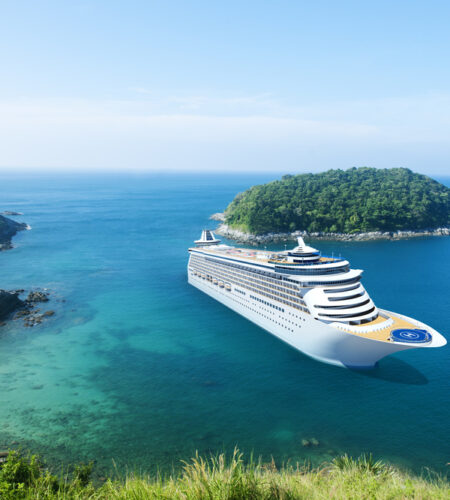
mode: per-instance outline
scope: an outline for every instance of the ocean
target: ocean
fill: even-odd
[[[172,174],[126,175],[108,174],[24,175],[2,174],[2,210],[16,210],[25,214],[14,219],[30,223],[32,231],[23,231],[13,239],[15,249],[0,253],[1,289],[48,288],[52,298],[41,310],[55,310],[55,316],[32,328],[25,328],[22,321],[13,321],[0,328],[0,449],[21,447],[38,453],[52,466],[94,460],[96,473],[103,476],[113,470],[170,471],[198,452],[207,455],[239,449],[277,464],[303,462],[316,466],[343,452],[356,456],[366,452],[417,473],[427,468],[445,474],[450,457],[450,351],[448,347],[402,353],[383,359],[375,370],[361,373],[313,361],[186,283],[187,250],[205,227],[216,227],[208,216],[224,209],[237,193],[255,184],[272,180],[278,175]],[[418,318],[449,337],[450,283],[450,237],[433,237],[398,241],[354,242],[310,242],[327,254],[343,254],[355,268],[364,269],[363,283],[378,306]],[[317,439],[318,446],[303,447],[301,440]]]

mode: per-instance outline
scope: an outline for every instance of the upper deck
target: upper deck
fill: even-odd
[[[287,260],[287,255],[283,252],[277,252],[265,250],[232,247],[225,245],[216,245],[216,246],[196,248],[190,248],[189,250],[201,253],[214,255],[220,257],[226,257],[241,260],[244,262],[251,263],[266,264],[273,267],[277,264],[282,264],[291,266],[301,267],[306,266],[342,263],[347,262],[346,260],[325,256],[320,256],[317,261],[311,262],[291,262]]]
[[[215,245],[190,248],[191,253],[214,257],[235,266],[241,264],[256,272],[265,272],[274,273],[278,279],[282,275],[297,282],[303,287],[349,283],[360,278],[362,271],[349,268],[349,262],[345,260],[317,254],[314,259],[305,261],[297,256],[293,257],[289,252],[277,252],[265,250],[232,247],[224,245]]]

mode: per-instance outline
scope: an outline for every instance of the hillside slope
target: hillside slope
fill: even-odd
[[[450,189],[438,182],[424,175],[418,174],[404,168],[380,169],[361,167],[344,170],[331,170],[316,174],[286,175],[280,180],[252,187],[243,193],[239,193],[226,209],[225,218],[226,224],[231,228],[254,234],[263,234],[271,232],[291,232],[296,231],[340,233],[355,233],[373,231],[389,231],[430,229],[450,226]]]
[[[72,474],[66,473],[58,477],[49,473],[35,456],[22,457],[16,452],[11,452],[0,466],[0,497],[6,499],[45,499],[138,500],[142,499],[219,500],[321,500],[331,498],[338,500],[356,499],[361,500],[448,499],[450,493],[449,482],[444,478],[428,471],[427,478],[411,476],[374,459],[368,455],[353,459],[345,455],[318,469],[313,469],[300,464],[277,468],[274,462],[267,464],[257,461],[244,463],[242,454],[236,452],[229,460],[223,455],[207,459],[197,456],[183,466],[182,474],[156,478],[135,474],[121,474],[116,470],[121,479],[107,479],[102,486],[95,487],[90,480],[93,464],[86,465],[80,464],[72,468]]]

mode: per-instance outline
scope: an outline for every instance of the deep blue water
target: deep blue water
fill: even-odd
[[[0,209],[20,210],[33,230],[20,233],[14,240],[16,248],[0,254],[1,288],[48,287],[53,297],[47,308],[56,310],[57,316],[30,330],[16,320],[0,330],[0,448],[15,442],[40,453],[52,464],[96,459],[98,471],[112,468],[112,461],[145,470],[170,467],[198,451],[202,454],[239,448],[267,459],[320,462],[342,452],[358,455],[365,451],[416,471],[428,466],[443,473],[450,458],[450,360],[448,347],[403,353],[384,359],[376,370],[364,374],[322,364],[297,352],[186,283],[187,249],[203,228],[210,226],[209,215],[226,207],[236,193],[275,176],[172,175],[123,176],[108,174],[77,176],[2,176],[2,199]],[[378,306],[419,318],[449,337],[450,281],[450,237],[407,240],[356,243],[314,242],[324,253],[342,253],[354,266],[365,270],[363,282]],[[319,447],[303,448],[300,440],[314,437],[320,441]]]

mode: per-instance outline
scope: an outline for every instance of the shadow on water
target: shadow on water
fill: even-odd
[[[392,357],[390,358],[386,358],[378,362],[375,368],[370,370],[360,370],[352,369],[352,371],[364,376],[380,379],[389,382],[410,385],[424,385],[428,384],[428,380],[421,372],[411,365],[397,358]]]

